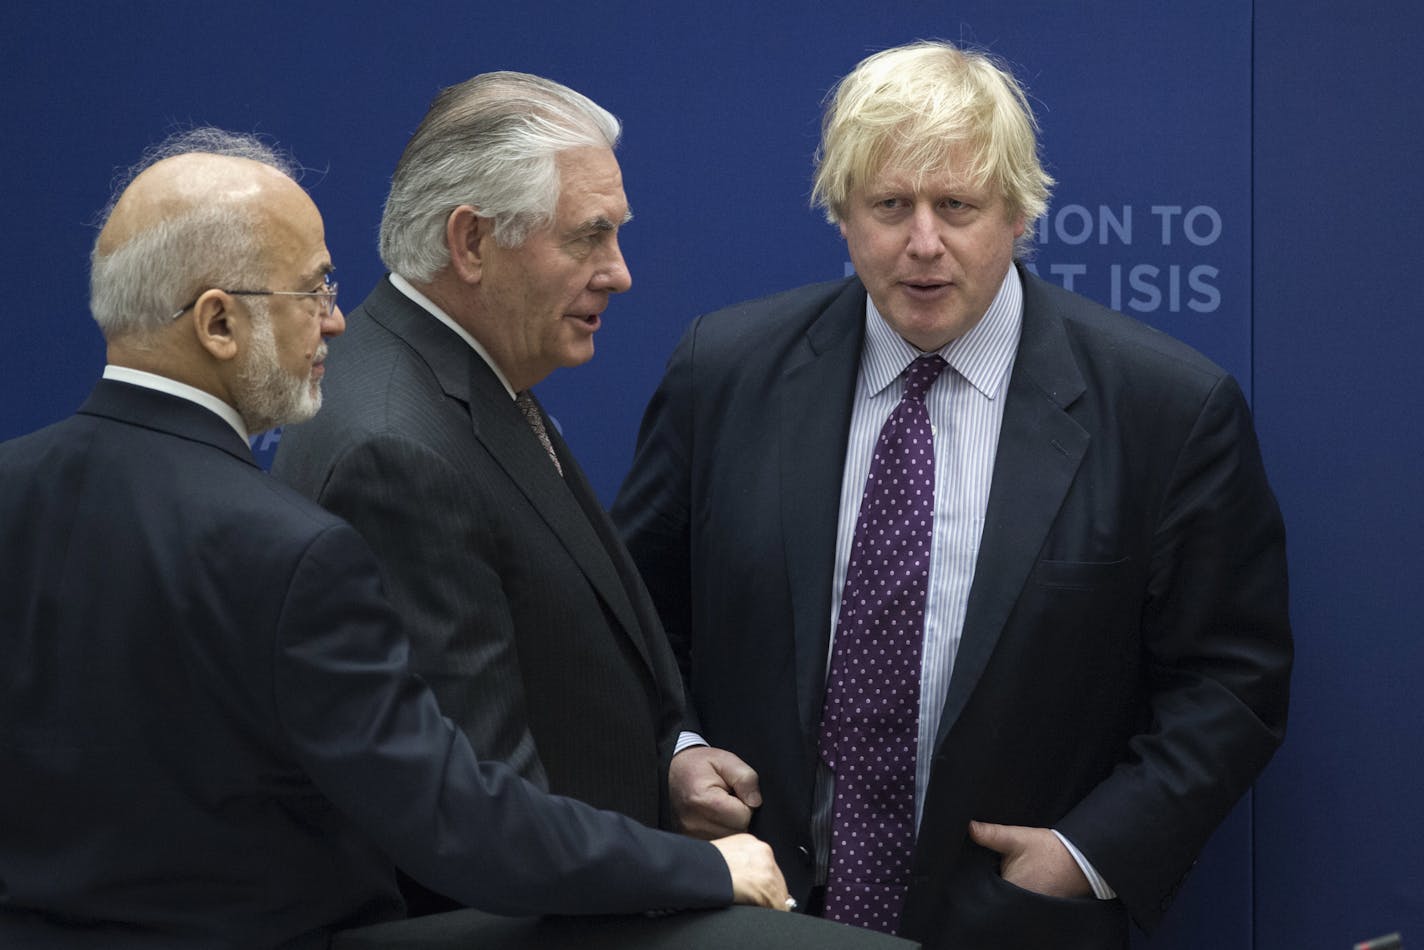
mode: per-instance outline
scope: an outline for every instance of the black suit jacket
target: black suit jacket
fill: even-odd
[[[629,819],[542,794],[500,764],[481,764],[407,665],[407,644],[382,594],[374,557],[353,529],[261,471],[238,436],[212,412],[181,399],[119,382],[101,381],[77,416],[0,448],[0,793],[0,945],[8,947],[321,947],[336,928],[401,916],[391,858],[427,885],[499,913],[582,912],[725,903],[732,897],[726,867],[711,846],[647,829]]]
[[[384,280],[348,319],[348,333],[331,344],[322,410],[313,421],[284,431],[273,473],[353,524],[377,552],[386,586],[412,640],[413,668],[431,684],[445,713],[464,729],[479,755],[508,762],[539,786],[630,815],[649,825],[667,824],[666,770],[682,719],[682,689],[675,662],[638,573],[577,463],[552,425],[547,426],[565,473],[562,479],[494,372],[454,333]]]
[[[1228,375],[1191,349],[1154,330],[1025,274],[1024,325],[1008,392],[982,538],[961,641],[938,730],[901,932],[934,946],[1110,946],[1126,941],[1124,907],[1146,928],[1156,923],[1205,840],[1264,765],[1283,736],[1290,658],[1283,531],[1241,392]],[[742,755],[760,773],[764,801],[751,829],[772,842],[797,896],[811,885],[809,818],[830,626],[832,575],[843,463],[864,329],[865,289],[855,278],[795,290],[703,317],[687,331],[648,410],[633,467],[613,512],[656,600],[688,681],[690,715],[710,742]],[[998,879],[997,857],[967,842],[970,819],[1059,828],[1119,892],[1120,901],[1057,901],[1023,892]]]

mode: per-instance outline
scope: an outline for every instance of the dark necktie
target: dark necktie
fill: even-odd
[[[925,394],[947,364],[937,354],[916,359],[905,372],[904,395],[880,431],[861,502],[845,579],[826,690],[819,744],[820,755],[835,775],[831,847],[824,917],[890,934],[896,930],[905,895],[915,831],[914,804],[920,693],[920,672],[933,526],[934,452]]]
[[[549,436],[544,422],[538,407],[534,401],[531,393],[526,390],[517,394],[516,404],[523,414],[529,426],[549,456],[560,476],[563,475],[562,468]]]

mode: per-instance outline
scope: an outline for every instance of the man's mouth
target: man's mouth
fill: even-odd
[[[932,296],[940,293],[952,287],[953,283],[949,281],[921,280],[906,280],[900,282],[902,287],[913,296]]]

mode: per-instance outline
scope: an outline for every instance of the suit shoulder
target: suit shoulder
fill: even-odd
[[[263,470],[211,452],[190,454],[202,458],[175,459],[179,467],[194,475],[202,473],[205,466],[215,466],[206,477],[221,478],[224,489],[219,498],[192,501],[194,508],[188,520],[193,524],[230,525],[232,530],[222,528],[229,551],[252,549],[241,561],[254,563],[267,557],[279,562],[290,556],[298,556],[320,537],[332,535],[356,534],[347,522]]]
[[[849,289],[860,286],[854,277],[805,285],[733,304],[702,316],[698,322],[709,327],[715,327],[725,332],[735,332],[743,328],[768,329],[778,326],[803,325],[822,313],[828,306]]]
[[[388,392],[414,389],[422,395],[441,391],[434,370],[409,343],[358,309],[350,317],[351,328],[342,336],[331,341],[324,385],[324,408],[333,404],[341,415],[373,414],[386,408],[390,400],[383,398]]]
[[[15,474],[36,486],[31,494],[50,490],[40,473],[56,475],[69,496],[97,493],[120,507],[153,506],[161,506],[165,519],[190,534],[193,550],[220,550],[235,557],[238,563],[256,563],[304,548],[320,535],[347,527],[344,522],[255,466],[209,443],[168,432],[129,425],[98,417],[79,415],[0,448],[0,471],[15,465]],[[102,487],[96,480],[95,472],[103,472]]]
[[[252,514],[254,518],[271,517],[275,522],[289,525],[294,532],[314,534],[347,527],[346,522],[279,479],[259,471],[252,476],[252,489],[249,499],[253,509]]]
[[[1136,368],[1155,374],[1196,377],[1211,385],[1229,375],[1223,368],[1189,345],[1162,331],[1080,295],[1038,278],[1028,277],[1025,281],[1025,311],[1033,310],[1059,318],[1075,348],[1094,362],[1110,361],[1126,372]]]
[[[695,343],[701,352],[726,350],[730,356],[775,352],[801,337],[829,311],[838,306],[851,307],[863,315],[864,291],[858,279],[853,277],[806,285],[738,303],[704,315],[694,321],[684,336],[684,345]]]
[[[35,430],[21,434],[0,442],[0,463],[23,464],[32,458],[35,453],[49,450],[51,446],[62,445],[82,428],[90,427],[90,421],[80,416],[71,416]]]
[[[307,422],[283,428],[273,470],[286,478],[299,459],[304,466],[319,460],[322,466],[356,446],[384,441],[429,440],[429,433],[458,426],[459,414],[450,404],[433,370],[405,341],[367,319],[330,344],[321,410]]]

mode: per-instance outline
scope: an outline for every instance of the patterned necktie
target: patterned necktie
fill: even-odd
[[[905,372],[905,392],[880,432],[863,493],[845,579],[826,690],[819,744],[820,755],[835,775],[831,847],[824,917],[890,934],[896,930],[904,900],[915,833],[915,786],[920,690],[919,681],[933,524],[934,452],[925,394],[947,364],[937,354],[916,359]]]
[[[549,456],[560,476],[563,475],[562,467],[553,446],[538,407],[535,403],[530,392],[526,390],[516,394],[516,404],[523,414],[529,426]]]

